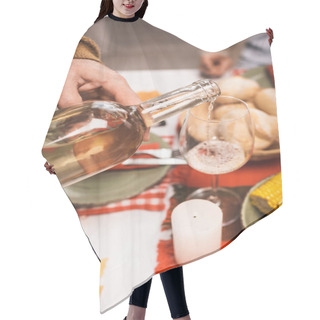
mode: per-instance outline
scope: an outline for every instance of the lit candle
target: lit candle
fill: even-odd
[[[171,219],[172,225],[173,241],[175,258],[177,263],[180,264],[186,263],[219,250],[221,246],[222,220],[222,211],[219,206],[208,200],[197,199],[193,199],[181,203],[173,209]]]

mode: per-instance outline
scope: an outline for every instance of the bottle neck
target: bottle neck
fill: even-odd
[[[146,125],[148,127],[165,119],[181,112],[185,110],[196,106],[202,103],[212,101],[216,97],[221,94],[219,87],[213,80],[199,80],[187,86],[175,90],[144,102],[140,104],[140,111]]]

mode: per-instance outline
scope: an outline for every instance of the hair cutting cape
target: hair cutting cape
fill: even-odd
[[[101,264],[100,281],[100,313],[108,311],[129,297],[134,289],[145,283],[154,275],[208,256],[232,242],[244,229],[276,210],[282,203],[280,152],[273,72],[268,32],[264,32],[252,36],[216,53],[205,52],[171,34],[153,26],[140,18],[122,19],[109,14],[91,26],[79,41],[74,57],[79,63],[91,60],[95,62],[94,72],[102,73],[103,64],[123,76],[133,91],[144,101],[192,83],[197,80],[212,77],[220,86],[222,93],[246,101],[255,125],[255,143],[252,156],[244,166],[232,172],[219,175],[219,186],[235,193],[240,200],[240,205],[228,204],[223,210],[228,216],[228,223],[223,223],[219,231],[219,246],[210,246],[210,239],[215,237],[216,228],[199,212],[198,226],[178,220],[173,228],[171,217],[174,208],[185,200],[190,193],[202,187],[210,187],[211,176],[197,171],[186,165],[130,166],[120,165],[63,188],[78,214],[84,232]],[[185,113],[180,113],[152,127],[150,141],[143,142],[142,149],[177,148],[179,132]],[[215,75],[210,72],[210,63],[214,66],[214,53],[228,58],[230,67],[222,74]],[[90,97],[90,87],[80,92],[83,102]],[[106,100],[105,96],[96,96],[95,100]],[[60,183],[63,177],[56,171]],[[42,152],[47,161],[53,165],[48,157]],[[55,111],[62,109],[58,104]],[[70,92],[70,101],[74,98]],[[209,63],[205,68],[206,58]]]

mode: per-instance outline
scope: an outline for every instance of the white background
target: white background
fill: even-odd
[[[320,212],[319,205],[319,136],[319,55],[319,34],[320,26],[316,1],[198,0],[151,0],[144,19],[150,23],[169,32],[202,49],[210,51],[218,51],[271,27],[275,34],[271,49],[275,75],[280,139],[283,187],[283,206],[271,215],[246,230],[230,245],[220,252],[183,267],[187,300],[192,319],[245,320],[320,319],[319,300],[320,282],[319,235]],[[56,177],[45,171],[41,148],[64,84],[76,46],[81,37],[97,17],[100,6],[100,0],[83,0],[27,1],[1,1],[1,126],[1,191],[0,258],[0,319],[61,319],[101,319],[122,320],[127,313],[128,299],[102,316],[99,312],[99,263],[83,232],[77,215]],[[151,288],[146,319],[162,320],[171,318],[159,275],[155,275]]]

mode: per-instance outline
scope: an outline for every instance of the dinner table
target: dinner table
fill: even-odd
[[[191,193],[200,188],[211,186],[212,176],[193,169],[186,162],[178,164],[130,165],[120,164],[97,175],[64,188],[77,212],[83,229],[94,251],[101,263],[100,274],[100,295],[104,295],[104,301],[108,301],[108,305],[102,307],[105,309],[116,304],[132,292],[132,287],[145,282],[152,276],[180,265],[175,258],[171,216],[175,207],[186,200]],[[250,159],[247,163],[237,170],[219,175],[219,186],[231,190],[239,196],[241,204],[228,203],[223,209],[224,214],[232,216],[231,223],[222,226],[220,250],[231,243],[245,228],[267,215],[260,214],[245,223],[244,216],[248,210],[243,204],[250,205],[248,198],[251,189],[258,184],[281,171],[280,154],[264,159]],[[118,71],[124,76],[131,87],[141,98],[160,95],[193,82],[201,78],[198,69],[163,70],[130,70]],[[144,141],[137,152],[164,148],[179,151],[179,134],[181,126],[179,113],[151,127],[150,141]],[[244,68],[230,70],[224,76],[240,75],[248,70]],[[130,158],[155,158],[150,155],[137,153]]]

